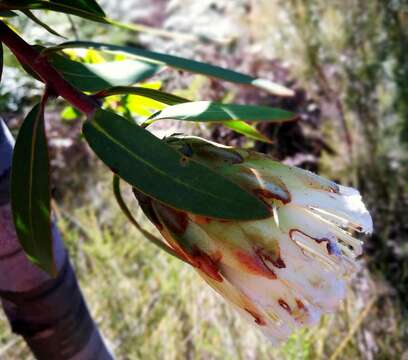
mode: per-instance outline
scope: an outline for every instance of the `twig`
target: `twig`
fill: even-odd
[[[68,102],[82,112],[90,116],[100,107],[97,101],[93,98],[77,90],[62,77],[49,62],[46,57],[40,55],[38,51],[27,43],[4,23],[5,22],[0,21],[0,41],[4,43],[14,54],[20,62],[27,66],[34,72],[35,72],[52,91],[66,99]]]
[[[71,16],[72,15],[67,14],[67,17],[71,27],[72,32],[76,40],[79,40],[79,37],[77,29],[75,24]]]

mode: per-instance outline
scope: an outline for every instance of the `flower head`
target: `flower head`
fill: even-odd
[[[197,138],[174,139],[169,143],[196,160],[205,164],[259,197],[271,208],[270,218],[253,221],[229,221],[209,218],[173,209],[137,192],[136,195],[143,210],[158,228],[168,244],[177,254],[194,267],[210,286],[236,306],[239,311],[257,326],[273,341],[285,340],[295,328],[316,324],[322,314],[334,311],[339,303],[345,296],[346,282],[357,269],[356,258],[362,254],[362,243],[355,235],[372,232],[372,220],[362,201],[359,193],[354,189],[342,186],[307,171],[279,163],[264,155],[252,151],[223,147]]]

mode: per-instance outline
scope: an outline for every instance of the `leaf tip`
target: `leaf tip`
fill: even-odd
[[[266,79],[258,78],[252,81],[252,85],[267,91],[268,92],[275,95],[285,97],[293,97],[295,94],[294,90],[288,88],[284,86]]]

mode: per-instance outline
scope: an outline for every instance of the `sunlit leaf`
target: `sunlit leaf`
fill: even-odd
[[[87,49],[85,55],[83,58],[83,62],[93,64],[98,64],[106,62],[105,58],[100,54],[102,53],[91,49]],[[115,61],[119,61],[117,60],[115,59]]]
[[[50,211],[49,156],[44,126],[42,106],[37,105],[28,114],[21,127],[17,138],[13,156],[11,179],[11,202],[14,222],[19,241],[30,261],[51,274],[55,274],[56,269],[53,257],[51,228]]]
[[[134,94],[129,94],[125,97],[126,103],[126,107],[132,114],[136,114],[140,116],[147,117],[151,116],[155,112],[162,109],[167,106],[162,102],[153,99],[149,97],[146,97]],[[146,88],[156,90],[160,89],[161,83],[159,82],[155,82],[153,83],[147,83],[139,85],[142,88]]]
[[[137,95],[151,99],[162,103],[168,105],[173,105],[182,103],[189,102],[189,100],[172,94],[149,88],[138,86],[117,86],[103,90],[96,95],[99,97],[103,97],[115,95],[132,94]]]
[[[236,132],[246,136],[249,138],[260,141],[268,143],[272,143],[270,142],[272,141],[262,134],[254,127],[248,124],[243,121],[235,120],[237,121],[226,121],[221,124],[225,126]]]
[[[104,51],[124,53],[130,56],[157,64],[165,65],[179,69],[201,74],[212,77],[236,83],[251,85],[261,88],[271,93],[282,96],[293,96],[293,91],[281,85],[265,79],[257,78],[217,66],[193,60],[180,57],[146,50],[134,47],[124,46],[120,46],[102,43],[82,41],[74,41],[64,43],[56,47],[52,50],[70,48],[92,48],[97,50]]]
[[[156,65],[133,60],[128,60],[113,62],[106,62],[98,64],[87,64],[71,60],[57,54],[53,54],[49,59],[56,69],[60,71],[65,79],[80,90],[85,91],[97,91],[117,85],[128,85],[145,80],[155,74],[158,68]]]
[[[81,112],[78,111],[78,110],[71,106],[68,106],[64,108],[65,109],[61,112],[61,116],[63,120],[69,121],[74,120],[80,117],[81,116]]]
[[[261,201],[235,184],[206,167],[186,157],[169,146],[141,127],[114,113],[100,109],[95,114],[93,119],[84,124],[83,131],[85,138],[98,156],[111,170],[140,191],[160,201],[178,209],[182,209],[197,214],[216,218],[246,220],[263,218],[269,216],[269,211]]]
[[[143,100],[138,100],[144,97],[157,101],[160,104],[173,105],[185,103],[192,103],[187,99],[167,93],[161,91],[142,88],[140,87],[112,87],[101,92],[100,95],[104,96],[108,96],[122,94],[137,94],[138,98],[135,101],[135,107],[138,107],[140,103],[143,103]],[[269,143],[272,141],[266,137],[257,130],[257,129],[243,121],[237,120],[228,120],[226,121],[222,121],[223,125],[237,132],[255,140],[261,141]],[[294,118],[294,114],[288,112],[284,112],[284,119],[287,121],[286,117],[290,114],[291,118],[290,119]],[[160,113],[157,118],[156,116],[150,117],[148,123],[160,118]],[[151,115],[148,112],[144,113],[138,113],[141,115]],[[221,104],[228,106],[232,106],[227,104]],[[272,108],[266,108],[270,111]],[[131,106],[129,102],[127,106]],[[154,103],[149,105],[155,105]],[[150,107],[154,109],[154,106]],[[279,110],[278,108],[273,110]]]

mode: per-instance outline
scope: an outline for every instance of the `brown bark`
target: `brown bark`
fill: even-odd
[[[9,201],[9,182],[12,152],[14,142],[9,131],[0,118],[0,295],[4,310],[10,323],[13,332],[22,336],[37,359],[52,360],[97,360],[114,359],[106,347],[98,330],[90,315],[79,287],[66,250],[57,229],[53,224],[54,253],[57,265],[58,273],[57,278],[52,278],[28,261],[17,239],[12,219]]]

